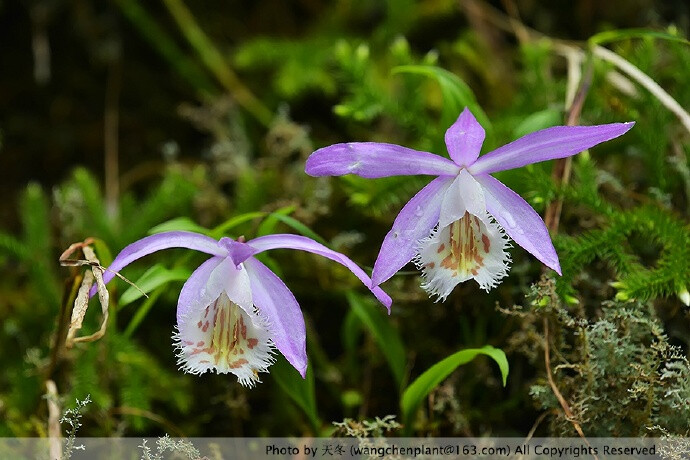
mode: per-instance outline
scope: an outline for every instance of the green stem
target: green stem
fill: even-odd
[[[208,78],[203,69],[193,60],[184,54],[170,37],[149,14],[145,11],[137,0],[115,0],[115,3],[129,20],[149,43],[175,70],[181,76],[196,89],[200,91],[202,96],[208,96],[217,91],[215,84]]]
[[[261,123],[265,126],[269,125],[273,117],[272,113],[239,79],[217,48],[199,26],[191,12],[181,0],[162,0],[184,35],[189,42],[196,51],[204,64],[222,85],[227,90],[234,96],[238,103],[248,111]]]
[[[127,338],[130,338],[146,316],[160,296],[165,291],[166,286],[161,286],[152,292],[143,304],[139,308],[124,331],[123,336]]]

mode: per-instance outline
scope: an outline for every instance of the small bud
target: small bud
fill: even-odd
[[[686,306],[690,306],[690,293],[687,288],[684,288],[677,294],[679,298]]]
[[[423,64],[426,65],[435,65],[438,63],[439,55],[438,51],[431,49],[423,58]]]
[[[565,296],[565,300],[568,304],[573,305],[577,305],[580,303],[578,299],[573,296],[567,295]]]
[[[616,294],[615,299],[619,301],[626,301],[630,299],[629,295],[625,292],[623,291],[621,291]]]
[[[392,53],[400,57],[405,57],[409,56],[410,52],[409,44],[404,36],[399,36],[392,42],[391,49]]]
[[[357,47],[356,54],[356,58],[360,61],[364,61],[368,59],[369,55],[369,47],[365,44],[361,44]]]

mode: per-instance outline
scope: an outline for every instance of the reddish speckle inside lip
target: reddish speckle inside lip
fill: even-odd
[[[190,340],[185,339],[178,342],[181,349],[180,358],[186,370],[195,373],[201,373],[212,370],[221,373],[235,373],[242,384],[251,385],[258,379],[258,372],[264,372],[272,362],[269,331],[260,325],[262,320],[253,311],[249,315],[242,307],[231,301],[224,292],[220,297],[203,311],[198,312],[198,317],[210,319],[193,322],[191,330],[183,325],[180,326],[180,337],[190,333]]]
[[[496,286],[498,280],[507,275],[509,256],[505,250],[508,246],[507,240],[496,223],[492,222],[488,217],[480,218],[467,212],[462,217],[443,228],[436,229],[431,236],[421,242],[418,255],[415,261],[424,274],[426,282],[422,286],[431,293],[439,295],[439,298],[445,298],[458,283],[474,278],[484,290]]]

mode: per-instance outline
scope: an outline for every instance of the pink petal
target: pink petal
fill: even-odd
[[[123,268],[133,262],[142,257],[161,250],[171,248],[186,248],[195,250],[216,256],[226,257],[227,253],[225,249],[219,246],[217,241],[207,236],[191,232],[178,231],[161,233],[146,237],[131,244],[124,248],[116,257],[108,268],[103,277],[105,283],[107,283],[115,276],[115,272],[119,272]],[[94,295],[96,291],[96,285],[90,290],[90,296]]]
[[[520,167],[529,164],[553,159],[564,158],[579,153],[596,145],[620,136],[633,127],[634,122],[617,123],[593,126],[557,126],[534,132],[495,150],[479,158],[468,168],[469,172],[476,176]]]
[[[312,176],[337,176],[349,174],[354,174],[367,178],[376,178],[399,175],[456,175],[460,168],[451,161],[440,156],[391,144],[368,142],[360,143],[344,143],[332,145],[315,151],[307,160],[305,169],[306,173]]]
[[[287,287],[273,272],[257,259],[250,257],[244,263],[249,276],[254,303],[261,314],[266,318],[270,328],[272,341],[276,347],[304,378],[306,374],[307,363],[306,342],[306,332],[304,320],[300,307],[291,291]]]
[[[561,271],[558,257],[544,222],[538,214],[528,203],[512,190],[490,175],[481,175],[474,178],[483,186],[487,209],[512,239],[546,265],[554,270],[560,275]]]
[[[216,256],[207,260],[197,268],[187,280],[183,286],[178,300],[177,315],[177,321],[179,325],[182,318],[190,312],[202,309],[206,307],[217,298],[223,289],[222,282],[216,286],[208,286],[211,274],[226,258]]]
[[[260,237],[246,243],[255,249],[257,253],[273,249],[285,248],[301,250],[317,254],[339,263],[349,269],[364,285],[368,287],[378,300],[390,310],[392,299],[380,288],[372,285],[372,281],[366,273],[361,268],[345,255],[330,249],[304,236],[287,234],[278,234]]]
[[[434,226],[438,223],[440,214],[442,200],[445,192],[454,179],[453,177],[440,177],[433,180],[417,193],[403,208],[396,218],[392,228],[385,237],[373,269],[372,278],[374,285],[378,285],[389,279],[416,255],[419,241],[429,235]]]
[[[470,166],[478,157],[485,138],[485,131],[467,107],[465,108],[454,124],[449,127],[445,134],[445,140],[448,151],[452,160],[459,166]]]

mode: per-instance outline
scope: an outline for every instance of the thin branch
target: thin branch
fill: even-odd
[[[165,428],[168,431],[179,437],[186,437],[185,433],[177,426],[165,418],[148,410],[126,406],[121,406],[110,409],[110,414],[117,414],[135,416],[146,418],[159,424]]]
[[[510,18],[510,22],[513,32],[518,39],[518,41],[522,44],[529,42],[529,33],[525,25],[521,20],[519,15],[519,11],[516,4],[513,0],[502,0],[503,5]]]
[[[63,349],[65,347],[66,339],[71,319],[71,312],[78,293],[82,280],[82,275],[76,274],[65,282],[62,300],[61,299],[60,312],[58,318],[58,323],[56,332],[53,337],[53,342],[50,353],[50,360],[45,373],[47,379],[53,379],[55,371]]]
[[[533,437],[538,427],[543,421],[547,416],[553,413],[557,413],[557,409],[551,409],[553,410],[545,411],[539,415],[522,444],[528,444]],[[521,460],[524,458],[524,455],[521,455],[516,459]]]
[[[36,83],[42,86],[48,84],[51,79],[51,50],[49,38],[47,31],[50,20],[52,9],[46,2],[35,2],[29,9],[31,22],[32,36],[31,45],[32,45],[34,69],[34,79]]]
[[[636,81],[645,88],[663,104],[666,108],[677,116],[688,132],[690,132],[690,114],[680,106],[681,105],[650,77],[624,58],[617,54],[607,49],[596,45],[593,49],[594,55],[614,65],[620,70]]]
[[[141,35],[171,66],[180,77],[192,85],[202,99],[206,99],[216,93],[216,86],[201,66],[182,51],[173,39],[143,7],[138,0],[115,0],[114,2],[120,9],[123,15],[128,19]]]
[[[527,435],[523,443],[525,444],[529,442],[533,437],[538,427],[543,421],[546,417],[547,416],[556,411],[554,410],[548,410],[550,411],[545,411],[538,417],[530,430]]]
[[[573,414],[568,403],[559,390],[555,382],[551,372],[550,345],[548,318],[544,316],[543,323],[545,340],[544,343],[544,358],[548,382],[552,390],[563,410],[567,418],[572,424],[578,434],[584,441],[587,445],[591,447],[591,445],[585,436],[583,431]],[[594,458],[598,460],[598,457],[594,454]]]

